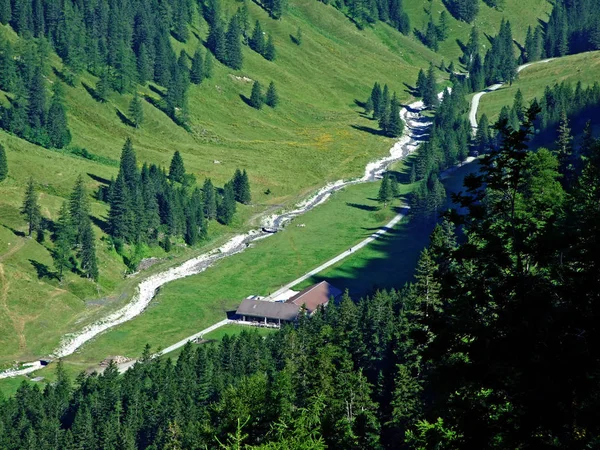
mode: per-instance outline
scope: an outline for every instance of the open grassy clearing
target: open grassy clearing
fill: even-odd
[[[538,20],[546,21],[553,5],[547,0],[506,0],[504,9],[500,11],[489,7],[484,2],[480,2],[480,12],[472,24],[459,21],[450,16],[449,27],[449,36],[447,40],[440,43],[438,53],[444,57],[447,65],[452,60],[457,60],[462,53],[458,41],[465,45],[468,40],[472,25],[476,25],[480,33],[480,41],[484,52],[491,46],[485,36],[495,36],[498,32],[500,23],[503,18],[510,20],[514,39],[522,45],[525,39],[528,26],[536,27]],[[442,0],[405,0],[403,4],[411,20],[411,27],[420,31],[424,31],[429,20],[429,12],[430,10],[436,24],[439,23],[439,15],[445,9]]]
[[[598,74],[600,67],[600,51],[568,56],[545,63],[534,65],[523,70],[512,86],[507,85],[496,91],[484,95],[481,99],[478,114],[479,119],[484,112],[492,122],[497,119],[502,106],[512,106],[514,97],[518,89],[522,91],[524,99],[527,103],[536,98],[540,99],[544,93],[545,87],[564,82],[569,83],[574,87],[580,80],[584,88],[599,81]]]

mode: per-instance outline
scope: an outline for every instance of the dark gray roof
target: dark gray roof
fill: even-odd
[[[292,303],[286,303],[263,301],[259,300],[245,299],[237,309],[236,314],[242,316],[258,317],[262,318],[265,317],[273,319],[279,319],[289,321],[295,320],[299,311],[299,307]]]

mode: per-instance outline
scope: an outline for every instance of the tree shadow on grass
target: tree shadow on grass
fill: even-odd
[[[242,101],[247,105],[253,108],[255,108],[254,107],[250,99],[251,98],[249,98],[242,94],[239,95]]]
[[[163,91],[161,90],[157,87],[154,85],[150,84],[148,85],[150,90],[160,96],[163,97],[166,95],[166,91]]]
[[[57,272],[53,271],[46,265],[35,260],[29,259],[29,261],[35,269],[37,273],[38,279],[44,279],[44,278],[60,280]]]
[[[351,127],[357,130],[369,133],[378,136],[385,136],[385,133],[381,130],[380,130],[370,127],[360,125],[356,125],[352,124]]]
[[[366,106],[366,102],[364,102],[358,99],[354,99],[354,103],[359,107],[361,108],[365,108]]]
[[[74,82],[74,77],[72,76],[67,76],[65,72],[61,71],[57,68],[56,67],[52,67],[53,72],[62,82],[71,87],[74,87],[75,83]]]
[[[98,102],[103,103],[105,102],[98,94],[95,88],[91,87],[91,86],[84,82],[81,83],[84,88],[93,99]]]
[[[26,233],[15,229],[9,226],[5,225],[2,225],[9,230],[16,236],[21,237],[25,237],[26,235]]]
[[[346,205],[355,208],[366,211],[374,212],[379,210],[379,207],[371,205],[367,205],[355,203],[347,202]]]
[[[298,37],[296,37],[291,34],[289,36],[291,41],[296,45],[299,46],[301,44],[299,40],[296,38]]]
[[[90,216],[91,221],[106,234],[109,234],[109,225],[107,220],[104,220],[94,216]]]
[[[96,175],[91,173],[87,173],[88,176],[95,181],[106,185],[110,185],[111,181],[107,179]]]
[[[135,124],[124,114],[118,109],[120,108],[115,108],[117,116],[121,121],[121,122],[127,126],[135,128]]]
[[[405,92],[406,92],[411,95],[416,97],[419,93],[415,86],[412,86],[405,82],[403,82],[404,86],[406,87]]]

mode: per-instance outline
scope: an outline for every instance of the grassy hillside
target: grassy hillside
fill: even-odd
[[[564,82],[570,83],[574,86],[581,80],[583,87],[592,85],[599,80],[597,74],[600,67],[600,52],[590,52],[566,57],[535,65],[525,69],[521,72],[517,81],[511,86],[507,85],[499,90],[489,93],[482,97],[478,113],[478,118],[485,113],[492,122],[497,118],[502,106],[511,106],[517,90],[521,89],[525,101],[529,102],[535,98],[541,98],[544,93],[545,87]]]
[[[361,115],[355,100],[365,100],[374,81],[386,83],[405,101],[410,100],[404,83],[413,84],[419,69],[444,57],[447,61],[461,53],[455,39],[465,41],[471,26],[451,20],[451,36],[436,55],[412,37],[406,37],[381,22],[361,32],[336,9],[315,0],[292,0],[284,20],[273,21],[256,4],[250,3],[251,24],[258,19],[274,37],[278,58],[272,63],[244,47],[244,69],[236,72],[216,63],[214,77],[190,89],[191,133],[186,132],[149,103],[144,103],[145,122],[139,130],[132,129],[119,115],[126,114],[131,95],[112,94],[107,104],[97,103],[83,85],[94,86],[97,80],[89,74],[82,74],[74,88],[66,87],[69,122],[73,133],[72,148],[84,148],[101,159],[97,162],[74,155],[70,150],[58,152],[41,149],[0,130],[0,142],[6,147],[10,169],[9,178],[0,185],[0,366],[16,359],[28,359],[49,353],[56,345],[61,335],[79,327],[127,301],[139,276],[124,280],[122,258],[108,246],[100,227],[95,228],[101,276],[97,285],[70,273],[62,284],[53,277],[52,244],[22,237],[26,226],[18,213],[26,180],[33,176],[41,194],[40,201],[44,216],[52,221],[79,174],[83,174],[90,193],[117,173],[117,161],[125,138],[131,137],[138,154],[138,160],[167,165],[175,149],[182,153],[187,169],[199,179],[209,176],[220,186],[229,178],[237,167],[248,169],[253,189],[254,205],[243,208],[233,228],[243,228],[252,216],[270,206],[292,202],[326,181],[360,175],[366,162],[387,152],[393,141],[376,133],[377,124]],[[503,15],[519,18],[519,28],[542,17],[549,4],[535,0],[526,9],[509,0],[504,14],[483,7],[478,22],[484,31],[496,29]],[[251,80],[259,80],[264,86],[274,80],[282,100],[277,109],[253,110],[241,98],[250,96]],[[190,41],[185,44],[174,42],[176,50],[185,49],[190,56],[206,37],[208,25],[198,16]],[[142,276],[203,249],[191,250],[178,246],[168,258]],[[422,1],[405,1],[415,28],[424,15]],[[92,198],[92,211],[99,226],[107,215],[106,205]],[[216,243],[233,229],[212,225],[208,246]],[[141,93],[159,99],[161,86],[138,87]],[[302,45],[295,45],[289,37],[300,27],[303,33]],[[148,249],[147,256],[166,257],[160,249]],[[240,4],[231,0],[225,4],[230,15]],[[51,65],[61,71],[62,63],[55,55]],[[18,38],[5,26],[2,30],[15,42]],[[434,0],[434,10],[440,12],[441,2]],[[48,85],[57,79],[53,74],[48,74]],[[6,96],[0,92],[0,101],[7,102]]]

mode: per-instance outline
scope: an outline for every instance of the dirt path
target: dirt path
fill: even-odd
[[[24,238],[19,238],[16,242],[16,244],[10,248],[7,252],[2,255],[0,255],[0,262],[1,262],[13,255],[15,253],[23,247],[24,243],[25,243]]]
[[[469,114],[469,120],[473,130],[473,135],[475,135],[478,125],[477,118],[477,114],[481,98],[488,93],[493,92],[503,87],[507,83],[499,83],[488,87],[484,90],[474,95],[471,102],[471,106]],[[543,60],[525,64],[518,67],[516,72],[519,73],[523,70],[533,65],[547,63],[553,60],[554,58]]]

